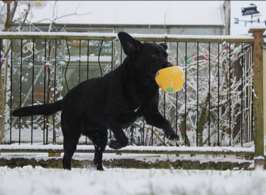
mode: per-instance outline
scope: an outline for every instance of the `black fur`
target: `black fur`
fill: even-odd
[[[107,129],[109,129],[114,133],[115,140],[111,140],[109,145],[111,148],[118,149],[127,145],[128,140],[122,129],[133,123],[138,117],[143,116],[148,124],[155,126],[164,130],[167,137],[171,139],[178,139],[178,137],[171,127],[170,123],[162,117],[158,110],[159,92],[155,79],[156,72],[160,69],[172,65],[167,61],[166,44],[161,44],[141,43],[133,38],[125,32],[120,32],[118,35],[124,51],[127,56],[123,63],[115,70],[100,78],[91,79],[83,82],[71,89],[63,99],[55,103],[51,104],[21,108],[12,112],[16,116],[24,116],[38,114],[51,114],[62,109],[61,123],[64,139],[64,148],[63,167],[66,169],[71,169],[71,160],[81,134],[85,135],[91,139],[95,146],[95,156],[94,161],[98,170],[103,170],[102,163],[102,154],[105,149],[107,142]]]
[[[42,105],[38,105],[25,107],[18,109],[12,112],[13,116],[21,116],[38,115],[42,114],[45,115],[50,115],[62,109],[62,100],[60,100],[54,103]]]

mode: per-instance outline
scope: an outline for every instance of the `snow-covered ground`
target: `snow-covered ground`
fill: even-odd
[[[159,169],[161,170],[148,169],[144,170],[140,169],[108,169],[104,172],[100,172],[93,169],[74,169],[71,171],[67,171],[59,169],[45,169],[39,167],[35,168],[29,167],[11,169],[4,167],[0,168],[0,195],[60,195],[109,195],[120,195],[135,194],[142,195],[146,194],[151,195],[169,195],[173,194],[192,195],[255,195],[261,195],[266,194],[266,171],[201,171],[173,170]]]

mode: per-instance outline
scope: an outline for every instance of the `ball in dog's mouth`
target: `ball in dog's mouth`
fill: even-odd
[[[159,87],[164,91],[170,93],[175,93],[181,90],[182,90],[183,86],[185,82],[185,75],[183,69],[179,66],[173,66],[161,69],[156,73],[155,80]]]

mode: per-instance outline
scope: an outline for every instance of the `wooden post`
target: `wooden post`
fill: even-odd
[[[249,33],[252,33],[254,38],[253,49],[253,74],[254,72],[253,79],[253,83],[255,94],[253,106],[254,106],[254,120],[255,126],[254,124],[255,136],[255,167],[264,167],[264,125],[263,121],[264,117],[263,108],[263,34],[265,30],[264,28],[254,28],[249,30]]]
[[[265,77],[266,73],[266,42],[264,43],[263,54],[263,64],[264,70],[263,68],[264,80],[263,78],[264,82],[263,80],[264,93],[265,95],[266,93],[266,75]],[[265,112],[264,117],[264,139],[266,136],[266,96],[264,95],[264,114]],[[265,145],[266,143],[264,143],[264,150],[266,149]],[[266,38],[265,36],[264,39]]]

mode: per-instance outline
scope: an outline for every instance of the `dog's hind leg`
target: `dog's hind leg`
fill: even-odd
[[[121,128],[113,128],[111,129],[113,133],[116,140],[111,140],[109,146],[114,149],[119,149],[128,145],[128,139],[123,131],[123,129]]]
[[[80,123],[72,123],[72,125],[69,124],[69,121],[63,120],[62,120],[61,125],[64,138],[63,147],[64,147],[63,166],[64,169],[71,169],[71,163],[72,157],[76,149],[81,133],[81,128],[78,124]],[[63,117],[61,118],[63,119]]]
[[[76,145],[77,146],[80,135],[71,135],[73,136],[68,135],[66,136],[65,134],[64,139],[64,145],[63,143],[64,149],[63,164],[63,168],[65,169],[69,169],[70,171],[71,167],[71,163],[72,157],[76,149]]]
[[[107,130],[105,129],[106,130],[97,131],[97,133],[90,136],[89,135],[90,139],[93,141],[95,148],[94,159],[94,163],[96,166],[98,171],[99,170],[105,170],[103,169],[102,160],[103,152],[104,152],[107,142]]]

